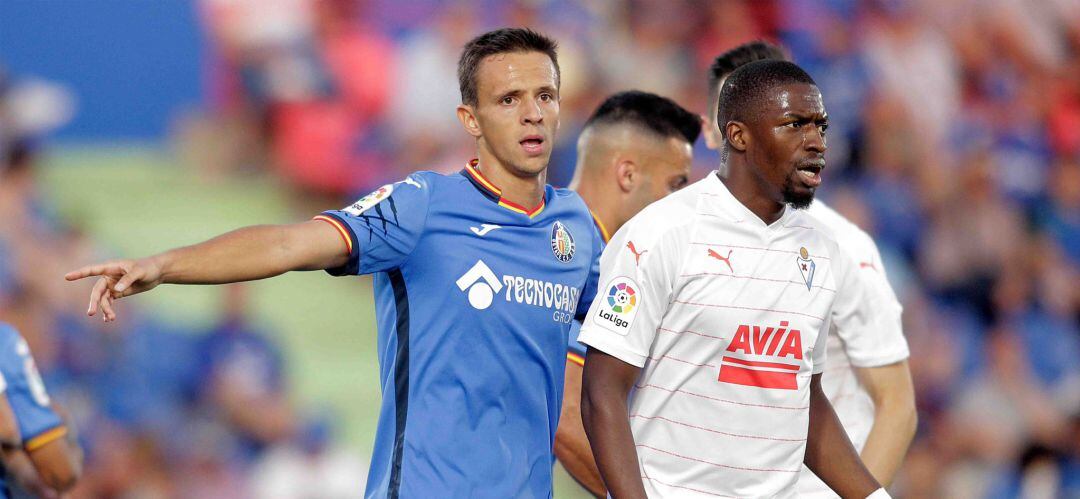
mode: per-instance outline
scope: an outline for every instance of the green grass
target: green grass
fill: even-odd
[[[44,197],[62,216],[77,223],[118,257],[140,257],[177,246],[191,244],[245,225],[295,222],[315,214],[291,214],[283,189],[272,178],[256,176],[217,182],[200,181],[195,173],[179,166],[168,154],[148,148],[67,148],[46,158],[40,181]],[[374,312],[369,278],[333,278],[321,272],[291,273],[251,284],[252,318],[273,334],[283,347],[297,406],[306,411],[332,411],[339,415],[346,443],[367,456],[372,448],[380,400]],[[219,314],[220,287],[165,286],[131,300],[160,318],[196,327],[211,325]],[[555,497],[587,497],[558,466]],[[89,262],[71,262],[72,268]]]

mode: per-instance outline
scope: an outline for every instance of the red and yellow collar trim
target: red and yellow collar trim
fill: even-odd
[[[604,243],[606,244],[610,241],[611,237],[610,233],[597,215],[594,211],[590,210],[591,215],[593,220],[601,235]]]
[[[466,177],[488,197],[503,207],[515,212],[520,213],[532,218],[542,212],[546,204],[546,200],[542,199],[539,205],[530,210],[503,198],[501,190],[483,176],[477,167],[478,163],[478,159],[473,159],[466,164],[464,171]]]

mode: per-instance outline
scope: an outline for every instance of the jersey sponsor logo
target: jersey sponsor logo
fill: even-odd
[[[635,257],[635,265],[640,266],[640,259],[643,254],[650,250],[637,251],[633,241],[628,241],[627,247]]]
[[[573,238],[566,226],[561,221],[555,221],[552,227],[551,238],[551,246],[554,256],[561,262],[566,263],[572,260],[575,254],[576,246]]]
[[[627,277],[620,276],[611,280],[606,287],[607,293],[600,305],[597,313],[594,317],[594,323],[608,330],[624,336],[628,333],[639,308],[640,298],[639,294],[640,286],[634,281]]]
[[[475,234],[482,237],[493,230],[501,228],[501,225],[491,224],[481,224],[480,228],[476,227],[470,227],[470,230]]]
[[[708,249],[708,256],[712,257],[723,262],[728,265],[730,272],[734,273],[730,260],[733,250],[730,248],[726,257],[721,255],[712,249]]]
[[[863,261],[859,263],[859,267],[862,268],[869,268],[875,271],[877,271],[878,270],[875,264],[871,262],[869,262]]]
[[[801,275],[809,291],[812,287],[812,284],[816,269],[816,264],[809,256],[808,250],[804,247],[800,247],[799,256],[796,260]]]
[[[506,289],[505,298],[507,302],[517,303],[552,309],[556,311],[553,321],[568,323],[573,317],[577,307],[580,290],[576,287],[537,279],[518,276],[505,275],[501,278]]]
[[[580,291],[577,287],[536,279],[510,275],[502,275],[500,279],[483,260],[479,261],[456,281],[457,288],[467,293],[470,305],[477,310],[484,310],[490,307],[496,295],[505,290],[505,301],[509,302],[554,309],[553,321],[568,323],[573,319],[577,306]]]
[[[481,259],[455,282],[457,286],[462,292],[468,290],[468,298],[470,305],[479,310],[487,309],[491,304],[496,293],[502,290],[503,285],[487,265]]]
[[[791,364],[792,360],[801,361],[803,357],[801,330],[789,329],[789,321],[781,321],[779,327],[767,327],[755,325],[739,325],[725,352],[739,355],[723,355],[718,381],[728,383],[762,388],[794,390],[798,388],[796,376],[800,369],[800,363]],[[742,356],[755,356],[767,360],[748,360]]]
[[[341,210],[351,215],[359,217],[362,214],[390,196],[394,189],[394,184],[387,184],[361,198],[351,205]]]

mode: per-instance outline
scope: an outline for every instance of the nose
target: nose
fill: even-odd
[[[827,144],[825,134],[825,132],[818,127],[812,126],[806,128],[810,129],[804,134],[803,138],[804,148],[807,150],[819,153],[824,153],[827,149]]]
[[[538,124],[542,122],[544,117],[543,115],[543,111],[539,103],[534,100],[529,100],[524,106],[522,120],[525,124]]]

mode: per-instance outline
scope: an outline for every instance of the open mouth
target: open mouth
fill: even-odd
[[[544,149],[544,140],[542,136],[538,135],[531,135],[518,142],[529,156],[542,154]]]
[[[806,185],[811,188],[816,187],[821,184],[822,181],[820,173],[825,168],[823,163],[814,162],[800,164],[796,169]]]

